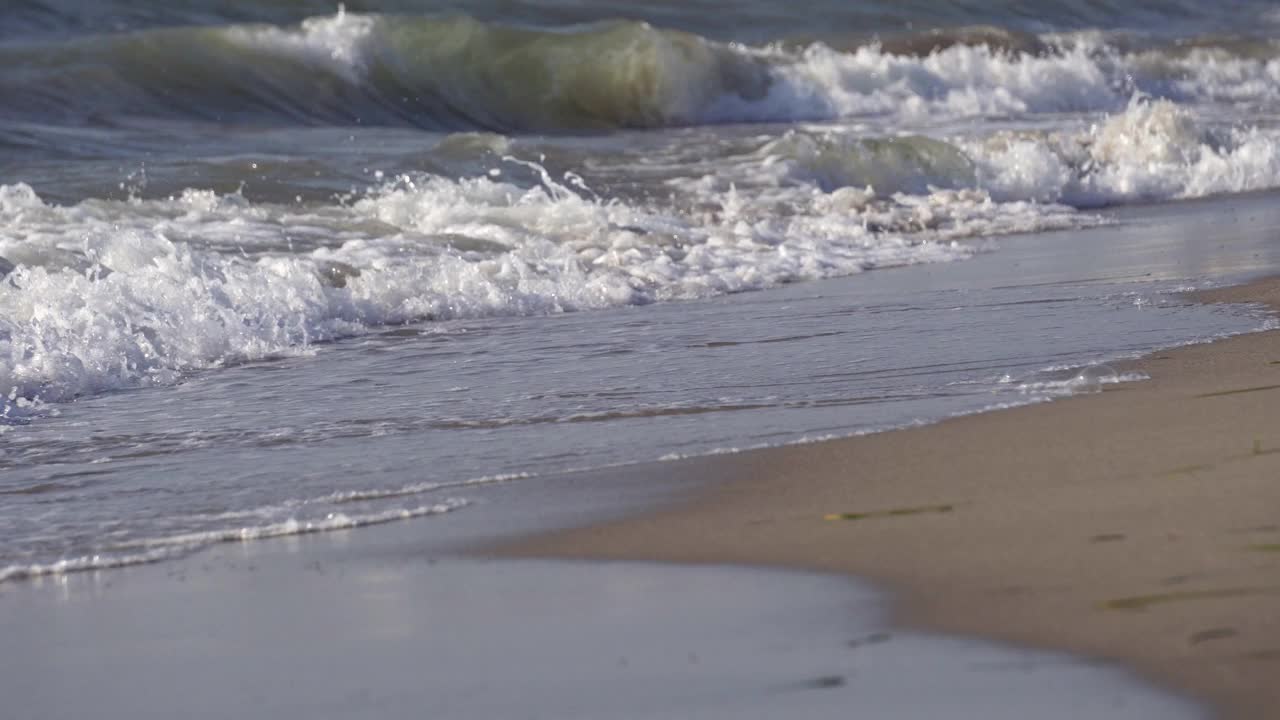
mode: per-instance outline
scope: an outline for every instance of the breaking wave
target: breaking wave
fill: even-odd
[[[1189,109],[1166,100],[1135,94],[1123,110],[1076,130],[1002,130],[946,140],[923,136],[871,137],[844,130],[817,131],[791,130],[735,163],[729,162],[699,183],[725,189],[731,182],[739,187],[805,184],[850,197],[849,189],[866,189],[869,198],[895,195],[924,196],[943,190],[979,190],[995,201],[1055,203],[1078,208],[1093,208],[1135,202],[1171,200],[1280,187],[1280,132],[1203,122]]]
[[[273,204],[193,189],[168,199],[117,201],[91,199],[67,207],[46,203],[27,185],[0,185],[0,413],[12,422],[37,411],[33,407],[118,388],[170,383],[193,371],[298,352],[315,343],[363,333],[376,326],[430,320],[553,313],[714,296],[885,267],[967,258],[984,247],[965,238],[1076,227],[1099,221],[1077,208],[1280,187],[1280,137],[1274,132],[1205,126],[1183,107],[1138,95],[1124,110],[1080,131],[1012,131],[946,140],[916,136],[868,138],[842,130],[792,130],[732,157],[719,158],[705,175],[688,174],[665,181],[683,199],[663,208],[595,198],[572,173],[557,181],[541,166],[508,158],[505,165],[537,178],[531,187],[492,177],[453,179],[431,175],[405,176],[338,204]],[[445,151],[469,138],[454,135],[440,142]]]
[[[993,28],[972,27],[861,41],[746,46],[634,21],[607,21],[550,30],[483,22],[469,17],[401,17],[340,12],[288,26],[248,25],[150,29],[114,35],[80,37],[57,43],[0,46],[0,103],[7,117],[83,123],[140,116],[195,118],[217,122],[406,125],[437,129],[560,132],[746,122],[774,122],[888,117],[908,120],[1122,110],[1136,91],[1185,103],[1225,102],[1273,108],[1280,100],[1280,53],[1272,42],[1210,39],[1168,44],[1137,43],[1095,32],[1036,36]]]
[[[585,198],[552,180],[530,189],[484,178],[458,181],[431,176],[400,179],[348,204],[320,206],[254,204],[238,197],[193,190],[172,199],[148,201],[86,201],[68,208],[46,204],[26,185],[0,187],[0,323],[0,386],[5,416],[19,418],[32,401],[55,402],[114,388],[172,382],[186,372],[294,352],[316,342],[362,333],[373,326],[423,320],[540,314],[710,296],[881,267],[968,257],[977,249],[951,240],[976,232],[1063,226],[1074,222],[1066,208],[994,203],[981,192],[950,192],[851,203],[840,195],[797,188],[789,216],[728,193],[700,216],[686,217]],[[858,221],[861,215],[875,218],[875,228]]]

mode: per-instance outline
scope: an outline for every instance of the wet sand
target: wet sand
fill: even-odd
[[[954,419],[939,424],[858,438],[647,465],[641,471],[675,482],[709,482],[707,491],[683,504],[621,521],[529,537],[497,549],[507,555],[778,566],[852,574],[880,582],[896,595],[900,623],[1082,653],[1129,664],[1155,680],[1181,688],[1221,708],[1227,718],[1270,718],[1280,703],[1280,532],[1280,331],[1166,351],[1116,369],[1147,373],[1149,381],[1106,386],[1104,391],[1050,403]],[[1280,310],[1280,281],[1272,279],[1200,295],[1204,302],[1262,302]]]

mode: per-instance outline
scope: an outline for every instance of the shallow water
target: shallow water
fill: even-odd
[[[166,566],[135,568],[108,575],[84,574],[29,584],[0,593],[0,630],[12,651],[0,656],[0,687],[27,713],[50,718],[278,717],[477,718],[775,718],[781,716],[895,718],[1092,718],[1112,720],[1177,720],[1204,717],[1202,707],[1153,690],[1124,670],[1075,657],[922,634],[888,627],[878,593],[844,579],[778,571],[629,564],[434,559],[421,542],[405,553],[405,538],[387,530],[234,546]]]
[[[21,0],[0,22],[0,580],[169,558],[215,543],[473,511],[479,486],[537,474],[877,430],[1084,390],[1121,378],[1106,368],[1077,369],[1151,349],[1260,327],[1249,311],[1193,308],[1172,291],[1266,268],[1269,201],[1233,195],[1280,186],[1280,52],[1266,35],[1278,19],[1268,3],[810,3],[805,11],[747,2],[726,19],[698,3],[352,3],[200,1],[169,3]],[[1231,246],[1205,247],[1205,235],[1234,232]]]
[[[926,266],[703,301],[558,315],[414,324],[315,347],[309,353],[193,374],[175,385],[101,395],[42,410],[4,433],[1,519],[8,538],[0,560],[8,577],[170,558],[214,542],[310,532],[451,512],[486,513],[486,485],[572,470],[866,432],[1009,404],[1034,402],[1124,379],[1104,363],[1164,346],[1262,327],[1264,320],[1248,308],[1199,307],[1172,293],[1194,278],[1237,278],[1276,260],[1264,230],[1280,221],[1270,196],[1188,209],[1165,218],[1117,218],[1121,223],[1085,234],[1009,237],[983,256],[940,272]],[[1219,246],[1203,247],[1196,221],[1221,227],[1232,216],[1245,219]]]

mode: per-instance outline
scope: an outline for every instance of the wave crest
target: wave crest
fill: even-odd
[[[289,27],[266,25],[162,29],[0,49],[0,99],[10,116],[88,122],[94,118],[139,115],[169,115],[226,121],[412,125],[436,129],[559,132],[704,124],[891,117],[909,120],[1123,110],[1134,90],[1183,102],[1245,103],[1270,107],[1280,103],[1280,65],[1274,45],[1242,41],[1127,48],[1119,39],[1096,32],[1039,37],[984,27],[925,32],[848,47],[819,43],[796,48],[729,44],[636,21],[612,21],[552,30],[507,26],[466,17],[400,17],[339,12]]]
[[[1191,112],[1169,101],[1135,96],[1124,112],[1118,113],[1082,132],[1000,132],[989,137],[962,143],[966,152],[974,159],[980,184],[997,197],[1062,202],[1078,207],[1092,207],[1130,202],[1177,199],[1272,188],[1280,185],[1280,136],[1252,128],[1219,128],[1198,123]]]

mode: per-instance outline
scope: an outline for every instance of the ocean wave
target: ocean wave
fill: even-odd
[[[543,166],[509,157],[480,177],[403,176],[338,204],[274,204],[194,189],[166,199],[49,204],[24,184],[0,187],[0,415],[13,422],[42,412],[41,405],[114,389],[175,382],[193,371],[301,352],[320,342],[366,333],[377,326],[423,321],[544,314],[713,296],[888,267],[967,258],[984,247],[965,238],[1079,227],[1100,221],[1080,208],[1280,187],[1280,133],[1205,124],[1183,106],[1138,95],[1122,111],[1078,130],[1008,130],[946,139],[920,136],[866,137],[847,130],[795,129],[717,157],[702,169],[687,167],[665,181],[674,198],[662,207],[596,197],[573,173],[554,179]],[[507,152],[511,141],[472,134],[445,137],[439,152]]]
[[[1169,101],[1135,96],[1125,111],[1111,116],[1081,132],[1002,132],[960,144],[973,161],[978,183],[997,198],[1037,199],[1048,202],[1062,202],[1077,207],[1094,207],[1131,202],[1179,199],[1280,187],[1280,135],[1253,128],[1214,127],[1197,121],[1193,114]]]
[[[1000,203],[1039,202],[1088,209],[1128,203],[1183,199],[1280,187],[1280,131],[1205,121],[1194,112],[1171,101],[1135,94],[1120,112],[1070,124],[1066,129],[986,130],[939,138],[920,135],[868,136],[855,129],[794,128],[737,155],[719,159],[706,175],[669,181],[687,192],[727,191],[732,187],[746,189],[762,198],[790,186],[818,188],[856,206],[865,225],[878,227],[877,201],[896,197],[895,206],[944,191],[961,194],[975,190]]]
[[[928,37],[933,31],[915,31],[911,28],[941,28],[942,35],[962,24],[997,26],[1024,33],[1106,27],[1174,35],[1195,30],[1217,32],[1255,32],[1276,26],[1280,16],[1271,0],[1235,0],[1223,4],[1187,0],[1057,0],[1049,3],[1030,0],[988,0],[978,3],[904,3],[897,0],[863,0],[854,4],[837,0],[794,0],[783,8],[771,0],[742,0],[734,6],[734,22],[724,22],[721,4],[713,0],[689,0],[679,3],[656,3],[649,0],[596,0],[587,4],[578,0],[348,0],[347,6],[358,11],[377,7],[381,12],[468,12],[485,21],[505,21],[539,28],[628,17],[724,40],[752,41],[783,36],[827,38],[842,32]],[[290,0],[284,3],[255,0],[174,0],[162,3],[133,0],[101,0],[87,4],[81,0],[9,0],[0,19],[0,38],[110,31],[119,32],[170,26],[248,23],[295,23],[307,17],[334,11],[334,0]]]
[[[343,205],[258,205],[239,197],[194,190],[166,200],[89,201],[66,207],[47,204],[28,186],[0,186],[0,254],[8,273],[0,284],[0,388],[5,416],[14,419],[34,412],[31,402],[59,402],[115,388],[172,383],[188,372],[297,352],[317,342],[364,333],[376,326],[417,321],[551,313],[711,296],[885,267],[966,258],[981,248],[953,241],[972,235],[1066,227],[1089,221],[1062,206],[995,202],[979,190],[939,190],[927,194],[872,197],[846,187],[829,193],[812,186],[781,187],[760,195],[703,187],[688,194],[702,199],[683,212],[648,209],[591,197],[547,177],[534,188],[484,178],[456,180],[429,176],[400,178]]]
[[[444,130],[567,132],[725,123],[807,121],[861,118],[938,119],[1122,110],[1135,91],[1184,103],[1224,103],[1274,109],[1280,101],[1280,53],[1274,44],[1255,40],[1127,44],[1111,34],[1092,32],[1035,36],[994,28],[963,28],[868,40],[846,47],[830,43],[741,45],[634,21],[610,21],[549,30],[482,22],[470,17],[399,17],[341,12],[288,26],[260,25],[157,29],[32,45],[0,46],[0,97],[7,117],[81,123],[136,116],[177,116],[222,122],[409,125]]]
[[[438,129],[571,130],[656,126],[695,122],[706,103],[728,92],[749,100],[763,96],[769,81],[767,65],[756,58],[691,34],[659,30],[643,23],[618,21],[564,31],[543,31],[483,23],[464,16],[437,19],[388,17],[340,12],[334,16],[311,18],[292,28],[266,25],[162,29],[88,38],[49,46],[0,48],[0,95],[22,115],[69,120],[91,116],[161,115],[230,121],[377,124],[405,124]]]

